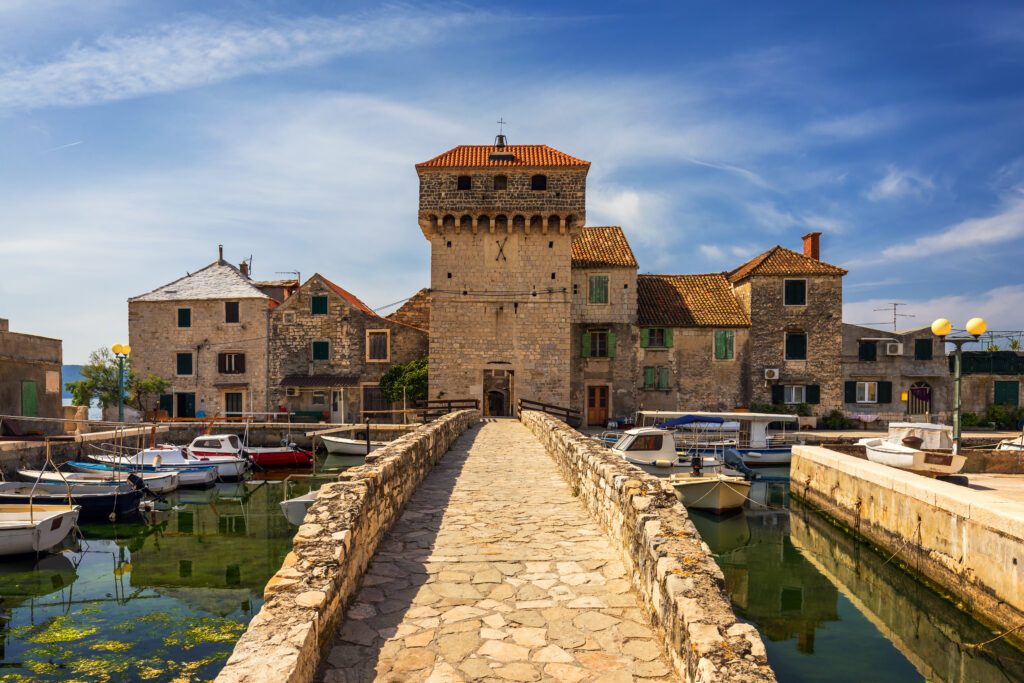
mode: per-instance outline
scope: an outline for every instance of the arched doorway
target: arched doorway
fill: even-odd
[[[907,412],[912,415],[923,415],[930,414],[932,409],[931,405],[932,393],[930,384],[922,381],[913,383],[909,389],[907,403]]]

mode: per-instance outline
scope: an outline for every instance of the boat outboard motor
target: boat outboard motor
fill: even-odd
[[[758,474],[747,465],[743,460],[739,452],[733,448],[729,448],[724,450],[723,456],[724,464],[730,468],[740,472],[746,480],[750,481],[758,478]]]
[[[166,499],[153,491],[146,486],[143,478],[137,474],[133,473],[128,473],[127,482],[137,490],[139,490],[156,499],[161,502],[166,502]]]
[[[691,466],[692,470],[691,475],[693,477],[698,477],[702,476],[703,458],[699,452],[695,452],[691,458]]]

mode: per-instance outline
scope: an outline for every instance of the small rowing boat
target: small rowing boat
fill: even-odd
[[[298,497],[282,501],[280,506],[287,520],[292,524],[298,526],[302,524],[309,508],[315,501],[319,491],[311,491]]]
[[[217,468],[213,466],[205,466],[181,468],[170,467],[166,468],[153,466],[121,464],[116,465],[75,461],[69,461],[66,465],[74,470],[82,472],[116,472],[124,474],[131,473],[175,473],[178,478],[178,485],[182,487],[200,486],[200,487],[213,485],[217,479]]]
[[[62,542],[75,527],[80,508],[75,505],[38,505],[7,504],[0,506],[0,555],[6,556],[48,551]]]
[[[669,478],[676,492],[677,498],[688,508],[706,510],[719,514],[742,507],[749,497],[751,483],[740,477],[734,477],[717,474],[694,476],[676,473]]]
[[[143,492],[128,483],[114,486],[90,484],[39,483],[17,482],[2,482],[0,486],[0,505],[74,505],[80,507],[79,521],[114,521],[137,515]]]

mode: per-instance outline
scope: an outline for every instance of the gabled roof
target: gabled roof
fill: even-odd
[[[638,276],[638,325],[645,326],[686,327],[750,327],[751,321],[735,296],[725,273],[708,274],[674,275],[650,275],[642,274]]]
[[[318,273],[312,277],[318,277],[332,290],[341,297],[348,303],[362,312],[372,317],[381,317],[376,313],[357,297],[343,288],[337,285]]]
[[[140,302],[200,300],[269,298],[235,267],[223,261],[216,261],[201,269],[144,294],[129,299],[130,302]]]
[[[589,168],[590,162],[573,157],[546,145],[507,145],[500,147],[493,145],[460,145],[434,158],[416,165],[416,169],[433,168],[493,167],[570,167]],[[501,159],[491,158],[491,154],[501,155]]]
[[[425,331],[429,331],[430,304],[429,289],[423,288],[410,298],[399,308],[385,317],[389,320]]]
[[[626,267],[637,268],[638,264],[621,227],[615,226],[606,227],[585,227],[572,241],[572,267],[581,268],[606,267]]]
[[[841,276],[847,274],[846,270],[828,263],[808,257],[780,246],[776,246],[771,249],[752,259],[729,273],[729,278],[733,283],[753,275],[837,275]]]

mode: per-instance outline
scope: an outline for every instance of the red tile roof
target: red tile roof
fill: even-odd
[[[638,324],[642,326],[686,327],[746,327],[751,325],[750,318],[740,305],[724,273],[671,275],[639,275],[637,284],[638,290]]]
[[[344,299],[348,303],[367,315],[374,317],[381,317],[371,309],[356,296],[317,273],[316,276],[320,277],[327,286]]]
[[[828,263],[808,257],[780,246],[776,246],[745,263],[729,273],[729,278],[733,283],[753,275],[837,275],[841,276],[847,274],[846,270]]]
[[[545,145],[507,145],[501,148],[491,145],[460,145],[434,158],[416,165],[416,169],[431,168],[494,167],[575,167],[586,168],[590,166],[590,162],[576,158]],[[491,154],[513,155],[511,159],[490,159]]]
[[[637,268],[638,264],[634,255],[621,227],[614,226],[606,227],[585,227],[574,239],[572,243],[572,267],[582,268],[605,267],[626,267]]]

